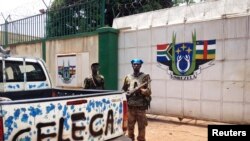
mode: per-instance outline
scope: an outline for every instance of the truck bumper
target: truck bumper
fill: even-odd
[[[111,141],[133,141],[131,139],[124,135],[122,135],[122,136],[108,140]]]

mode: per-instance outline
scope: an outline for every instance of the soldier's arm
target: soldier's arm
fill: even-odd
[[[147,96],[151,95],[151,89],[149,88],[144,89],[146,88],[144,88],[139,89],[141,90],[141,94]]]
[[[122,89],[125,91],[128,91],[129,84],[127,76],[124,78]]]
[[[148,76],[147,74],[144,79],[143,77],[143,83],[146,82],[148,82],[148,84],[146,84],[143,88],[139,89],[141,90],[141,94],[147,96],[151,95],[152,92],[151,91],[150,78],[149,74]]]
[[[89,89],[90,87],[88,78],[85,78],[84,83],[83,89],[84,88],[85,89]]]
[[[105,81],[104,80],[104,76],[100,77],[102,78],[101,81],[101,86],[103,90],[105,89],[104,86]]]

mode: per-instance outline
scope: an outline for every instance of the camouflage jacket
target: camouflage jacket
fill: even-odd
[[[95,76],[91,75],[89,77],[85,78],[84,83],[84,84],[83,88],[86,89],[104,89],[104,78],[103,76],[98,74],[98,75]]]
[[[140,91],[140,90],[134,93],[129,96],[127,96],[128,102],[128,106],[135,107],[145,107],[146,110],[149,107],[151,99],[151,88],[150,83],[146,85],[142,88],[146,89],[146,91]],[[150,78],[149,74],[146,74],[141,72],[138,76],[134,76],[134,74],[130,74],[125,77],[122,89],[127,92],[132,90],[143,83],[150,80]]]

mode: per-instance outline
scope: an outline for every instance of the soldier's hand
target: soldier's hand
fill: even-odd
[[[130,91],[126,91],[126,95],[129,95],[127,96],[131,95]]]
[[[141,91],[142,90],[138,89],[134,92],[136,93],[140,93]]]
[[[140,90],[142,95],[146,95],[146,94],[148,90],[145,88],[141,88]]]

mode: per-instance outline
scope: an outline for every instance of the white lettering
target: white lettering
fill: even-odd
[[[240,136],[240,134],[241,131],[236,132],[238,131],[232,131],[232,128],[230,131],[234,132],[231,134],[230,132],[230,136],[236,136]],[[238,135],[238,134],[239,134],[239,135]]]
[[[246,131],[240,131],[242,132],[242,136],[246,136]]]
[[[220,131],[217,129],[212,129],[212,136],[246,136],[246,131],[234,131],[231,129],[228,131]]]
[[[224,131],[219,131],[219,136],[226,136],[228,135],[224,135]]]
[[[212,129],[212,136],[216,136],[214,135],[218,136],[218,129]]]

